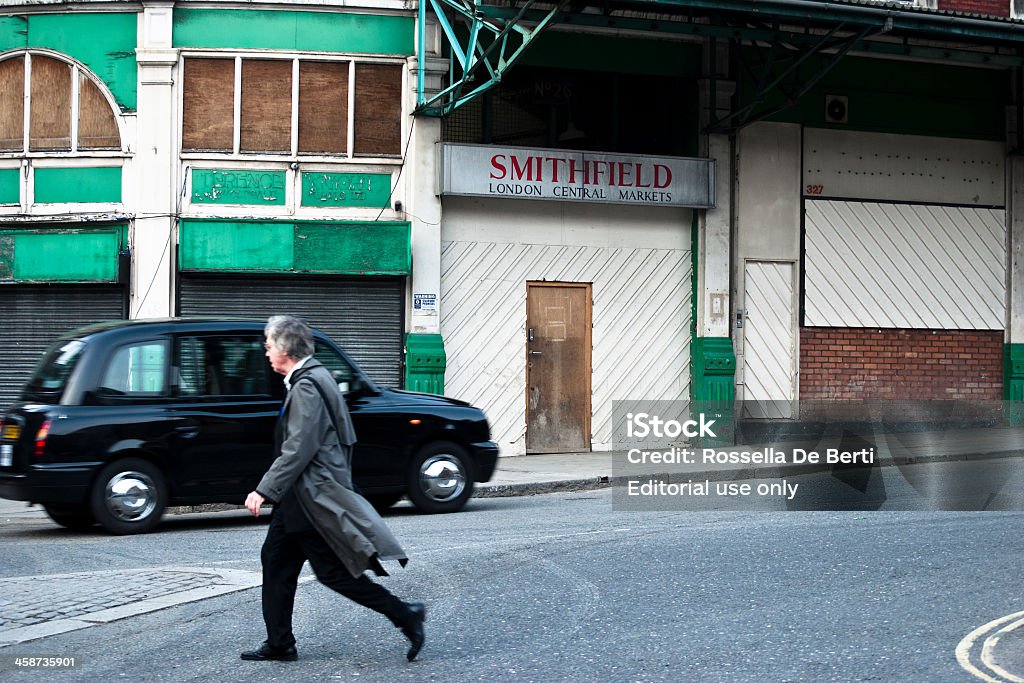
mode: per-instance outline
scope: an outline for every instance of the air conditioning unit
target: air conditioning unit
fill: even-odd
[[[826,123],[843,124],[848,123],[848,100],[847,96],[831,95],[826,95],[825,102],[825,119]]]

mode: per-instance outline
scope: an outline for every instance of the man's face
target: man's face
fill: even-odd
[[[265,353],[274,371],[279,374],[286,375],[290,367],[288,356],[280,351],[277,346],[273,344],[267,339],[264,344]]]

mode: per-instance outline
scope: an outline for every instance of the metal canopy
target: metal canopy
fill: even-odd
[[[926,60],[1011,67],[1024,67],[1024,23],[1007,20],[986,20],[908,7],[904,4],[803,0],[602,0],[600,5],[581,0],[489,0],[420,0],[418,18],[418,74],[416,115],[443,116],[497,85],[541,33],[555,25],[607,28],[725,40],[757,48],[761,56],[756,63],[740,63],[758,85],[750,103],[710,127],[717,132],[731,132],[792,105],[849,52],[890,55]],[[449,62],[448,82],[438,92],[426,92],[424,50],[428,9],[441,29]],[[766,105],[769,94],[784,93],[783,105]],[[809,60],[816,54],[824,59]]]
[[[557,4],[539,12],[533,12],[534,6],[540,4],[537,0],[526,0],[506,18],[493,8],[473,0],[420,0],[418,12],[418,99],[416,113],[437,116],[443,116],[499,83],[504,72],[510,69],[532,42],[569,4],[569,0],[559,0]],[[424,61],[423,48],[425,40],[426,7],[428,2],[447,41],[450,58],[449,85],[427,97],[424,88]]]

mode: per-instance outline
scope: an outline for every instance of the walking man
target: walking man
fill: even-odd
[[[351,477],[351,456],[356,437],[347,407],[329,371],[312,357],[314,348],[311,330],[302,320],[289,316],[271,316],[265,328],[265,351],[274,371],[283,375],[287,393],[276,430],[276,459],[255,490],[246,497],[245,506],[257,517],[264,502],[273,502],[274,509],[261,554],[263,571],[262,608],[268,638],[258,649],[241,653],[242,660],[294,661],[298,658],[292,627],[292,613],[298,578],[307,559],[319,581],[340,594],[387,617],[411,642],[406,659],[413,661],[424,643],[425,605],[403,602],[363,573],[370,568],[379,576],[387,575],[379,560],[398,560],[402,566],[408,561],[402,548],[373,506],[354,490]]]

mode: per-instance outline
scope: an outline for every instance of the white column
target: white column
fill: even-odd
[[[1008,197],[1009,230],[1010,234],[1009,246],[1010,250],[1009,259],[1009,292],[1008,321],[1005,342],[1013,344],[1024,344],[1024,157],[1010,154],[1007,158],[1008,170],[1007,177],[1009,186]]]
[[[732,147],[728,137],[721,135],[710,135],[708,141],[708,156],[716,162],[715,208],[705,211],[699,225],[698,238],[698,283],[697,330],[700,337],[730,337],[730,290],[732,178],[733,174]]]
[[[435,155],[439,152],[437,143],[440,137],[440,118],[416,116],[406,169],[408,180],[406,197],[408,201],[407,214],[411,221],[412,243],[412,275],[411,279],[412,305],[418,295],[433,296],[434,308],[411,309],[409,333],[439,333],[441,258],[441,202],[435,191],[437,184]]]
[[[140,19],[137,57],[139,78],[138,85],[137,144],[128,174],[132,177],[135,219],[131,232],[132,264],[130,318],[162,317],[174,314],[174,256],[176,248],[177,148],[178,128],[173,84],[178,55],[172,44],[173,0],[144,0]]]
[[[405,209],[411,222],[412,242],[412,266],[410,312],[408,331],[417,334],[440,334],[441,252],[441,200],[437,192],[441,129],[441,118],[418,116],[414,120],[409,154],[406,160],[405,176],[407,205]],[[426,78],[429,87],[437,87],[445,68],[444,60],[428,58]],[[423,295],[434,302],[434,308],[415,309],[416,295]],[[428,29],[427,38],[432,47],[430,54],[437,54],[436,31]],[[413,92],[416,88],[416,66],[414,58],[409,64]]]
[[[730,137],[719,134],[707,134],[702,141],[702,152],[715,162],[715,207],[704,211],[698,223],[697,284],[697,336],[702,337],[729,337],[731,329],[730,298],[733,167],[734,150]],[[716,70],[720,72],[713,79],[705,79],[701,84],[701,126],[706,126],[725,117],[731,112],[735,83],[721,77],[727,63],[727,55],[719,44],[716,50]]]

